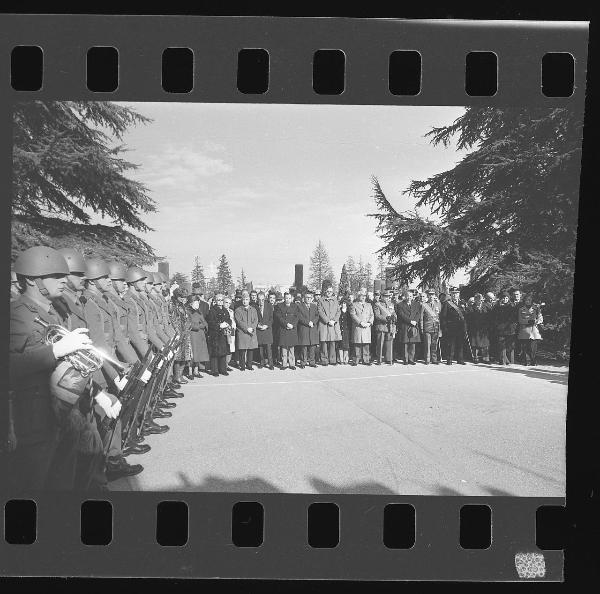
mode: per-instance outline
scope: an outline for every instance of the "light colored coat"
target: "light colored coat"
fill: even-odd
[[[338,302],[336,298],[333,295],[331,298],[323,297],[322,296],[318,303],[319,323],[319,339],[321,342],[328,341],[338,341],[342,339],[339,324],[340,310]],[[331,320],[335,320],[335,324],[331,326],[327,323]]]
[[[350,307],[350,313],[353,323],[352,338],[351,342],[358,344],[366,344],[371,342],[371,326],[374,321],[374,314],[373,309],[370,303],[366,302],[354,301]],[[370,325],[366,327],[361,327],[361,322],[367,323]]]
[[[237,329],[236,332],[236,348],[241,350],[258,348],[257,330],[258,320],[258,313],[255,307],[249,306],[247,308],[240,306],[235,310],[234,315]],[[253,332],[249,333],[248,328],[253,328]]]
[[[518,339],[529,339],[542,340],[542,338],[537,325],[543,323],[543,318],[540,309],[533,305],[529,308],[522,304],[518,309],[518,322],[519,326]],[[534,321],[533,325],[528,325],[530,319]]]

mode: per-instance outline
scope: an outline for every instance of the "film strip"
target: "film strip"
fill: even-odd
[[[189,17],[11,16],[1,18],[3,94],[1,127],[4,195],[9,195],[12,170],[11,120],[13,103],[32,99],[275,104],[504,106],[584,108],[587,52],[587,23],[393,21],[389,20]],[[97,505],[78,493],[2,493],[5,536],[0,542],[0,574],[30,576],[92,576],[201,577],[380,580],[562,580],[563,550],[535,530],[542,518],[553,519],[565,502],[564,497],[465,497],[458,495],[420,496],[409,495],[157,492],[108,492]],[[18,73],[19,62],[34,66],[29,74]],[[5,229],[9,230],[9,202],[4,201]]]

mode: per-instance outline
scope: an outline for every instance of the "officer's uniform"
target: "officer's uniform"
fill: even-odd
[[[131,286],[123,297],[123,301],[128,305],[128,336],[139,357],[143,357],[146,353],[149,347],[146,316],[146,309],[139,296],[138,292]]]
[[[45,487],[51,462],[57,445],[58,433],[58,425],[52,409],[52,397],[50,390],[49,377],[57,365],[52,346],[45,344],[45,327],[34,321],[37,316],[49,324],[61,325],[61,321],[53,306],[35,301],[26,295],[22,295],[10,304],[10,335],[9,342],[10,388],[13,393],[14,426],[17,442],[16,448],[8,457],[9,475],[3,478],[18,491],[41,489]]]
[[[129,338],[130,334],[129,323],[130,325],[129,311],[130,305],[115,293],[108,292],[104,294],[109,304],[113,306],[116,335],[116,351],[121,361],[132,364],[140,360],[133,347]]]

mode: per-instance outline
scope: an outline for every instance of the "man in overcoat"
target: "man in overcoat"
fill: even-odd
[[[292,303],[292,295],[287,291],[284,296],[284,303],[280,305],[275,312],[275,316],[279,325],[279,342],[282,360],[281,369],[284,370],[289,366],[290,370],[295,370],[295,360],[294,349],[298,342],[297,323],[298,325],[298,310],[296,304]]]
[[[224,295],[220,293],[214,296],[214,302],[206,318],[208,326],[208,341],[209,351],[211,358],[211,375],[215,376],[222,375],[228,376],[226,356],[230,353],[229,340],[232,330],[232,321],[228,309],[224,307]]]
[[[257,335],[259,354],[259,368],[266,367],[268,361],[268,366],[270,370],[274,370],[272,353],[273,333],[273,304],[265,299],[265,292],[258,292],[258,303],[256,308],[258,315]]]
[[[325,367],[329,364],[336,365],[337,361],[336,356],[336,342],[342,339],[339,326],[340,308],[337,298],[333,294],[333,289],[331,281],[325,280],[322,284],[322,289],[323,295],[318,303],[319,323],[319,338],[321,346],[321,362]]]
[[[375,364],[380,365],[382,361],[382,357],[386,359],[387,364],[393,365],[393,342],[397,329],[396,323],[397,319],[396,313],[392,301],[393,292],[387,289],[383,294],[383,300],[374,304],[374,315],[376,338],[376,357]]]
[[[402,300],[397,303],[395,307],[398,320],[398,333],[397,337],[398,341],[403,347],[403,359],[404,365],[415,365],[415,344],[421,342],[421,337],[423,321],[423,310],[420,303],[414,299],[412,291],[405,291],[402,296]]]
[[[430,360],[434,364],[438,364],[438,346],[440,327],[439,315],[441,310],[439,303],[435,297],[435,290],[430,288],[427,292],[427,300],[422,303],[423,316],[422,317],[422,328],[423,352],[425,364],[429,364]]]
[[[250,295],[245,291],[242,297],[242,305],[234,310],[234,316],[236,324],[236,346],[238,354],[239,371],[253,370],[253,355],[254,349],[258,348],[257,330],[258,320],[258,313],[255,307],[250,305]]]
[[[355,357],[349,364],[356,365],[360,362],[365,365],[371,365],[370,355],[371,337],[371,328],[374,322],[374,313],[371,303],[367,302],[367,289],[361,288],[358,293],[358,299],[351,304],[350,309],[350,314],[353,324],[351,341],[354,345],[355,353]]]
[[[458,364],[465,365],[463,358],[463,347],[466,329],[464,314],[462,308],[456,303],[450,299],[448,299],[446,294],[441,293],[439,298],[443,301],[440,313],[440,324],[443,335],[443,339],[446,345],[447,365],[451,365],[453,360],[454,353],[456,353],[456,359]]]
[[[316,349],[319,344],[319,319],[318,306],[313,300],[313,292],[309,290],[304,293],[304,300],[297,305],[298,309],[298,344],[301,349],[301,359],[298,365],[302,368],[307,365],[311,367],[316,367],[315,356]]]

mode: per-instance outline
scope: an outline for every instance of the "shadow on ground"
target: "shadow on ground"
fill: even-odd
[[[555,384],[568,385],[568,371],[563,368],[554,370],[544,369],[542,370],[536,367],[535,368],[516,365],[514,366],[490,366],[488,369],[505,373],[518,373],[534,379],[543,379]]]

